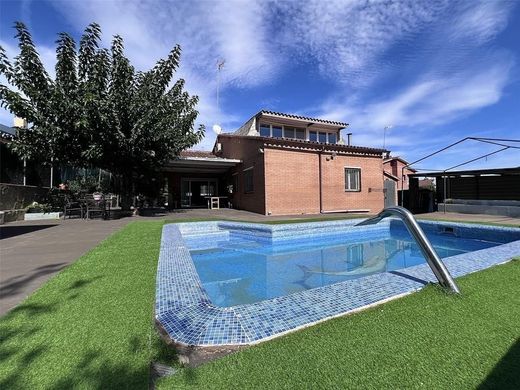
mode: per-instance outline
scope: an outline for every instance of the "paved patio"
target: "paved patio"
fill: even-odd
[[[516,227],[520,227],[520,218],[516,218],[504,216],[495,215],[473,214],[451,213],[445,213],[440,211],[438,212],[428,213],[415,215],[415,217],[419,219],[440,220],[445,220],[461,222],[475,222],[492,223],[499,224],[508,225]]]
[[[109,235],[132,220],[128,218],[119,220],[108,221],[92,220],[88,221],[80,220],[52,220],[9,223],[0,227],[0,253],[1,257],[0,268],[0,315],[4,314],[23,300],[47,280],[92,248]]]
[[[120,229],[128,223],[137,220],[150,220],[165,219],[169,221],[213,219],[221,219],[254,222],[262,222],[282,220],[291,220],[315,218],[324,219],[351,218],[355,215],[345,213],[317,215],[265,216],[245,211],[230,209],[211,210],[203,209],[192,209],[151,216],[142,216],[109,221],[72,219],[68,220],[53,220],[9,223],[0,227],[0,315],[4,314],[19,303],[50,278],[114,232]],[[457,221],[480,221],[520,226],[520,219],[497,216],[445,213],[422,214],[417,217],[428,219],[441,219]]]
[[[111,234],[132,221],[165,219],[169,220],[204,219],[228,219],[255,222],[262,222],[276,220],[308,218],[313,217],[308,215],[277,217],[269,217],[245,211],[229,209],[212,210],[202,209],[194,209],[150,216],[143,216],[104,221],[105,220],[87,220],[75,219],[13,222],[0,226],[0,317],[23,300],[46,281],[82,255],[94,247]],[[337,218],[341,215],[334,214],[322,218]]]

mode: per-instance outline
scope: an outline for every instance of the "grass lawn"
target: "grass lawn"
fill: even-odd
[[[50,280],[20,305],[0,319],[0,389],[36,389],[45,388],[68,389],[79,387],[100,389],[127,388],[145,389],[148,385],[149,363],[159,351],[152,323],[155,288],[155,278],[162,222],[136,222],[128,225]]]
[[[520,388],[520,260],[458,279],[463,293],[462,297],[448,296],[433,286],[420,292],[361,313],[333,320],[248,349],[195,369],[181,369],[175,376],[159,381],[159,388],[197,387],[202,388],[347,388]],[[35,388],[69,389],[74,388],[128,388],[143,389],[148,387],[150,361],[171,361],[174,354],[165,349],[155,333],[152,323],[156,268],[162,222],[133,222],[53,278],[16,308],[0,319],[0,389]]]

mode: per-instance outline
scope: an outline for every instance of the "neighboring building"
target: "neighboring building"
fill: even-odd
[[[408,167],[407,168],[408,162],[399,156],[395,157],[390,156],[383,161],[385,176],[397,182],[397,190],[409,190],[409,182],[408,175],[411,174],[416,173],[416,170]]]
[[[268,215],[307,214],[334,212],[379,212],[385,205],[383,170],[383,156],[386,150],[352,145],[350,133],[346,145],[341,136],[341,131],[347,127],[346,123],[267,111],[260,111],[235,132],[218,135],[213,152],[186,151],[176,160],[164,167],[169,186],[170,197],[169,202],[174,207],[206,207],[210,196],[228,197],[233,207]]]

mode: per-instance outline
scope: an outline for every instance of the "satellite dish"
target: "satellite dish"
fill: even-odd
[[[217,124],[214,124],[212,128],[213,130],[217,135],[221,134],[222,130],[221,126]]]

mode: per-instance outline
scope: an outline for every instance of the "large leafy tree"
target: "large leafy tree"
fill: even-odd
[[[181,50],[178,45],[173,48],[167,58],[159,60],[153,68],[145,72],[136,71],[124,53],[123,39],[115,35],[109,50],[100,47],[101,29],[95,22],[85,29],[78,48],[73,38],[68,33],[60,33],[57,42],[57,59],[54,80],[50,77],[41,60],[29,32],[23,23],[19,22],[15,24],[20,53],[10,62],[4,49],[0,46],[0,73],[7,81],[6,85],[0,84],[0,104],[15,115],[26,119],[29,124],[28,129],[18,128],[18,137],[11,145],[17,153],[25,158],[56,164],[69,164],[80,167],[95,167],[107,170],[121,179],[123,195],[131,195],[136,185],[145,181],[155,174],[164,163],[200,141],[204,134],[204,127],[195,128],[197,96],[190,96],[184,89],[184,79],[173,80],[180,58]]]

